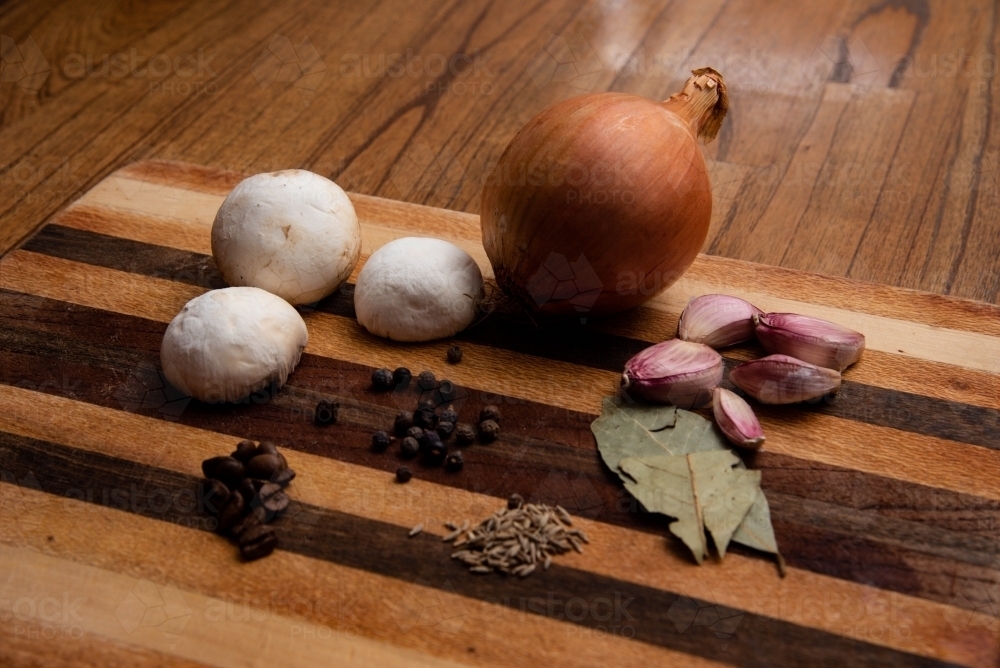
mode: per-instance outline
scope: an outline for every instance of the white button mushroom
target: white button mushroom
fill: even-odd
[[[208,292],[189,301],[169,324],[162,341],[160,353],[163,372],[168,381],[181,391],[203,401],[237,401],[273,382],[282,385],[297,364],[308,339],[306,325],[297,311],[284,300],[264,290],[252,287],[232,287]]]
[[[374,251],[358,275],[354,299],[357,319],[371,334],[399,341],[425,341],[454,335],[469,326],[476,316],[475,300],[483,285],[482,274],[477,264],[465,251],[446,241],[430,238],[408,237],[395,240]]]
[[[226,198],[216,216],[212,230],[212,251],[218,268],[229,285],[259,287],[279,296],[292,304],[310,304],[332,293],[351,273],[359,258],[361,249],[360,227],[356,213],[346,193],[332,181],[312,172],[297,169],[255,175],[241,181]]]

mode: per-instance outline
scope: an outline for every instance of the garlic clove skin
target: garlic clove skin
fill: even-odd
[[[841,371],[859,360],[865,348],[865,337],[860,333],[832,322],[809,316],[787,313],[769,313],[755,316],[755,335],[768,352],[786,355],[820,366]]]
[[[743,363],[738,365],[730,372],[729,379],[738,387],[762,403],[769,404],[789,404],[821,398],[839,391],[841,384],[841,375],[839,371],[819,366],[783,354],[776,354]]]
[[[678,326],[678,338],[688,341],[705,344],[713,348],[720,348],[751,340],[754,336],[754,316],[763,315],[762,311],[746,301],[735,297],[719,294],[710,294],[694,298],[689,302],[681,314]]]
[[[714,417],[717,425],[730,442],[739,447],[751,449],[760,449],[766,439],[761,426],[752,409],[742,398],[727,389],[716,387],[712,391]]]
[[[711,390],[721,382],[723,373],[723,359],[715,350],[703,344],[672,339],[649,347],[634,356],[626,363],[622,381],[622,388],[649,401],[668,403],[687,409],[703,406],[711,399]]]

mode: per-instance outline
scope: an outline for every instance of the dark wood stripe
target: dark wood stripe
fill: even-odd
[[[413,392],[380,394],[369,391],[368,367],[306,355],[295,372],[292,385],[242,406],[214,406],[169,395],[158,372],[158,348],[165,324],[11,292],[0,292],[0,382],[201,428],[238,437],[269,438],[294,449],[390,472],[399,464],[395,452],[377,455],[368,448],[371,431],[388,426],[397,411],[417,401]],[[777,495],[772,513],[781,549],[790,565],[946,603],[953,603],[958,572],[988,584],[1000,576],[995,566],[997,551],[994,533],[1000,519],[1000,503],[766,452],[751,456],[747,464],[763,471],[766,492]],[[503,498],[514,491],[546,503],[560,503],[580,515],[647,532],[666,533],[664,518],[642,513],[612,473],[599,462],[588,426],[594,416],[500,396],[463,390],[456,405],[462,416],[474,416],[485,402],[500,402],[505,415],[505,432],[499,444],[468,449],[466,469],[459,475],[417,465],[417,475],[433,482]],[[319,396],[338,396],[345,407],[342,422],[330,430],[313,426],[311,413]],[[931,565],[921,573],[909,565],[918,560]]]
[[[758,407],[763,414],[792,410],[807,410],[863,423],[933,436],[987,448],[1000,449],[1000,410],[965,404],[845,380],[840,394],[835,400],[790,407]],[[194,285],[208,289],[226,287],[210,256],[50,224],[24,246],[26,250],[97,266]],[[652,342],[608,334],[575,322],[541,327],[497,315],[455,337],[460,340],[554,360],[617,372],[624,368],[625,361]],[[319,311],[354,319],[353,286],[349,284],[314,307]],[[726,358],[727,371],[738,362],[734,359]]]
[[[636,640],[739,666],[812,665],[851,666],[938,666],[941,662],[730,608],[720,611],[728,617],[739,616],[730,638],[719,638],[709,626],[692,625],[679,631],[670,617],[671,606],[685,604],[678,593],[663,591],[556,564],[550,570],[525,579],[471,576],[449,557],[449,547],[431,535],[408,539],[404,528],[320,507],[298,504],[275,523],[284,550],[402,580],[453,592],[480,601],[488,601],[595,629],[628,625]],[[210,530],[213,520],[199,510],[194,491],[196,478],[130,461],[0,432],[0,466],[6,482],[29,484],[46,493],[97,504],[194,529]],[[703,601],[690,601],[694,606],[710,605]]]

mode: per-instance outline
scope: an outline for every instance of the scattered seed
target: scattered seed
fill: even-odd
[[[500,419],[500,413],[499,409],[496,405],[490,404],[485,406],[484,406],[480,413],[479,421],[481,422],[489,420],[499,423]]]
[[[396,479],[399,483],[407,483],[412,477],[412,472],[408,467],[404,466],[400,466],[396,471],[395,475]]]
[[[396,417],[394,423],[394,429],[396,434],[403,437],[413,425],[413,413],[408,411],[402,411]]]
[[[475,431],[471,425],[464,423],[456,425],[455,431],[456,443],[459,445],[468,445],[473,443],[475,439]]]
[[[454,424],[458,423],[458,412],[450,405],[440,413],[440,420],[446,422],[450,422]]]
[[[461,470],[464,465],[464,458],[461,451],[456,451],[447,455],[445,462],[445,466],[447,470],[454,472]]]
[[[443,402],[452,401],[457,395],[457,389],[453,382],[449,380],[442,380],[438,387],[438,393]]]
[[[422,390],[429,390],[433,389],[437,386],[435,375],[430,371],[425,370],[420,372],[418,376],[417,383],[418,387]]]
[[[414,457],[418,454],[420,447],[419,443],[414,437],[408,436],[403,438],[400,447],[401,455],[406,458],[410,458]]]
[[[384,431],[377,431],[372,436],[371,441],[372,449],[378,452],[383,452],[388,448],[395,439],[386,432]]]
[[[480,423],[479,428],[479,435],[482,442],[489,443],[495,441],[499,434],[500,430],[499,424],[493,420],[489,419]]]
[[[449,364],[457,364],[462,361],[463,353],[462,349],[456,345],[448,348],[446,357]]]
[[[515,493],[510,496],[507,503],[508,509],[514,510],[520,508],[524,503],[523,497],[519,494]]]
[[[386,391],[390,389],[394,386],[394,375],[388,368],[380,368],[373,371],[371,378],[372,386],[376,391]]]
[[[404,367],[397,367],[393,373],[393,380],[396,385],[406,386],[411,381],[412,375],[409,369]]]
[[[418,524],[412,528],[409,532],[408,536],[412,538],[417,535],[423,531],[423,524]]]

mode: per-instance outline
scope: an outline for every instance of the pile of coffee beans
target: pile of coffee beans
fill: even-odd
[[[405,459],[420,457],[423,464],[430,466],[443,465],[448,471],[459,472],[464,466],[464,454],[460,451],[449,452],[448,442],[452,440],[455,446],[472,445],[478,436],[481,443],[490,443],[496,440],[500,432],[498,407],[490,404],[482,409],[477,426],[459,422],[459,415],[450,402],[457,397],[457,387],[449,380],[438,381],[432,371],[422,371],[417,375],[415,386],[421,397],[430,393],[432,398],[421,398],[413,411],[403,411],[395,416],[392,431],[395,437],[386,431],[376,431],[372,437],[372,450],[383,452],[399,439],[399,455]],[[408,387],[413,378],[409,369],[401,367],[394,371],[384,368],[374,370],[371,377],[373,389],[379,392]],[[410,467],[401,466],[396,473],[396,480],[404,484],[412,478]],[[461,350],[454,346],[458,353],[449,352],[449,360],[458,363],[461,359]]]
[[[199,482],[198,494],[206,510],[218,518],[217,531],[235,540],[244,559],[249,561],[268,556],[278,546],[278,539],[273,529],[265,525],[288,508],[290,500],[284,489],[297,476],[273,442],[263,441],[257,444],[250,440],[242,440],[230,455],[208,458],[201,463],[205,479]]]

